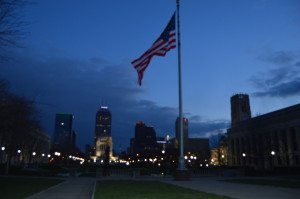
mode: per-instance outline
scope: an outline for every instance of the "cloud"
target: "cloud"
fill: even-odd
[[[128,63],[114,64],[102,58],[94,58],[87,60],[82,60],[64,57],[45,57],[35,54],[28,53],[16,54],[13,62],[0,63],[0,78],[4,78],[10,81],[13,91],[17,93],[28,97],[35,100],[41,112],[42,125],[47,133],[51,136],[53,135],[55,114],[61,112],[74,114],[74,129],[77,133],[77,144],[83,147],[87,143],[93,144],[95,117],[96,112],[102,102],[109,106],[112,116],[112,132],[115,150],[125,150],[129,143],[129,139],[134,136],[134,130],[135,122],[140,120],[144,121],[147,125],[154,126],[158,136],[162,136],[167,133],[175,134],[175,122],[178,112],[176,107],[161,106],[155,102],[142,99],[142,94],[147,91],[136,85],[136,73]],[[200,116],[195,115],[191,116],[190,131],[193,135],[204,136],[206,132],[216,129],[223,128],[226,122],[208,121],[202,121]]]
[[[277,51],[273,52],[268,51],[262,54],[263,55],[258,56],[258,59],[266,62],[270,62],[270,63],[282,65],[283,64],[288,64],[294,61],[297,57],[294,52],[288,51]]]
[[[271,87],[266,91],[256,92],[253,94],[255,97],[267,97],[265,96],[274,97],[281,97],[285,98],[286,97],[300,95],[300,78],[297,78],[292,81],[286,83],[282,83],[275,86]]]
[[[272,52],[266,53],[258,58],[259,59],[271,64],[279,66],[278,68],[272,69],[266,72],[261,72],[256,75],[251,77],[250,80],[254,86],[259,90],[251,94],[256,97],[278,97],[285,98],[291,96],[300,95],[299,84],[300,72],[299,68],[300,64],[300,57],[297,53],[286,51],[279,51],[277,52]]]

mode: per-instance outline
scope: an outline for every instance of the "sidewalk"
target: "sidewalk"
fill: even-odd
[[[91,199],[94,186],[96,179],[88,178],[67,178],[66,181],[58,185],[41,192],[33,195],[27,198],[28,199]]]
[[[160,181],[167,183],[204,192],[227,196],[232,197],[230,198],[249,199],[294,199],[299,198],[300,194],[300,190],[298,189],[285,188],[266,186],[253,185],[234,183],[223,182],[217,180],[224,180],[224,178],[206,177],[202,177],[204,178],[193,179],[189,181],[175,181],[171,179],[165,179]]]

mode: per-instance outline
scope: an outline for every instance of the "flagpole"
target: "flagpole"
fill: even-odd
[[[184,152],[183,133],[183,122],[182,103],[182,88],[181,69],[181,49],[180,34],[180,30],[179,11],[179,0],[176,1],[177,7],[177,12],[176,10],[177,18],[177,32],[178,50],[178,77],[179,95],[179,114],[180,138],[180,153],[178,165],[178,170],[183,171],[181,170],[186,170],[185,164],[184,161]]]

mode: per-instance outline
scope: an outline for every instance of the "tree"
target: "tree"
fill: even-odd
[[[1,146],[5,146],[5,152],[7,157],[6,166],[6,173],[8,173],[9,167],[11,162],[11,158],[16,154],[17,150],[21,148],[26,149],[36,147],[36,143],[34,146],[29,146],[33,140],[35,141],[41,128],[39,124],[38,115],[34,102],[29,100],[24,97],[19,96],[10,92],[8,86],[7,82],[0,80],[0,142]],[[27,139],[30,138],[30,140]]]
[[[19,43],[20,38],[25,34],[24,33],[23,29],[25,25],[24,21],[21,18],[20,14],[20,9],[29,2],[25,1],[27,0],[0,0],[0,51],[1,49],[0,56],[0,60],[2,60],[6,58],[4,54],[5,49],[8,47],[16,46],[20,46]]]

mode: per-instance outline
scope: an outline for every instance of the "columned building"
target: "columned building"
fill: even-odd
[[[245,166],[257,169],[271,169],[275,167],[300,167],[300,104],[295,105],[262,115],[254,117],[251,117],[250,105],[249,100],[249,96],[245,94],[238,94],[231,97],[231,116],[232,120],[231,127],[228,131],[228,164],[231,166]]]
[[[98,158],[102,159],[105,158],[105,151],[109,150],[109,158],[111,159],[113,156],[113,143],[111,133],[111,125],[112,117],[108,107],[104,106],[101,106],[99,110],[98,110],[96,114],[95,131],[95,158],[100,159]]]

